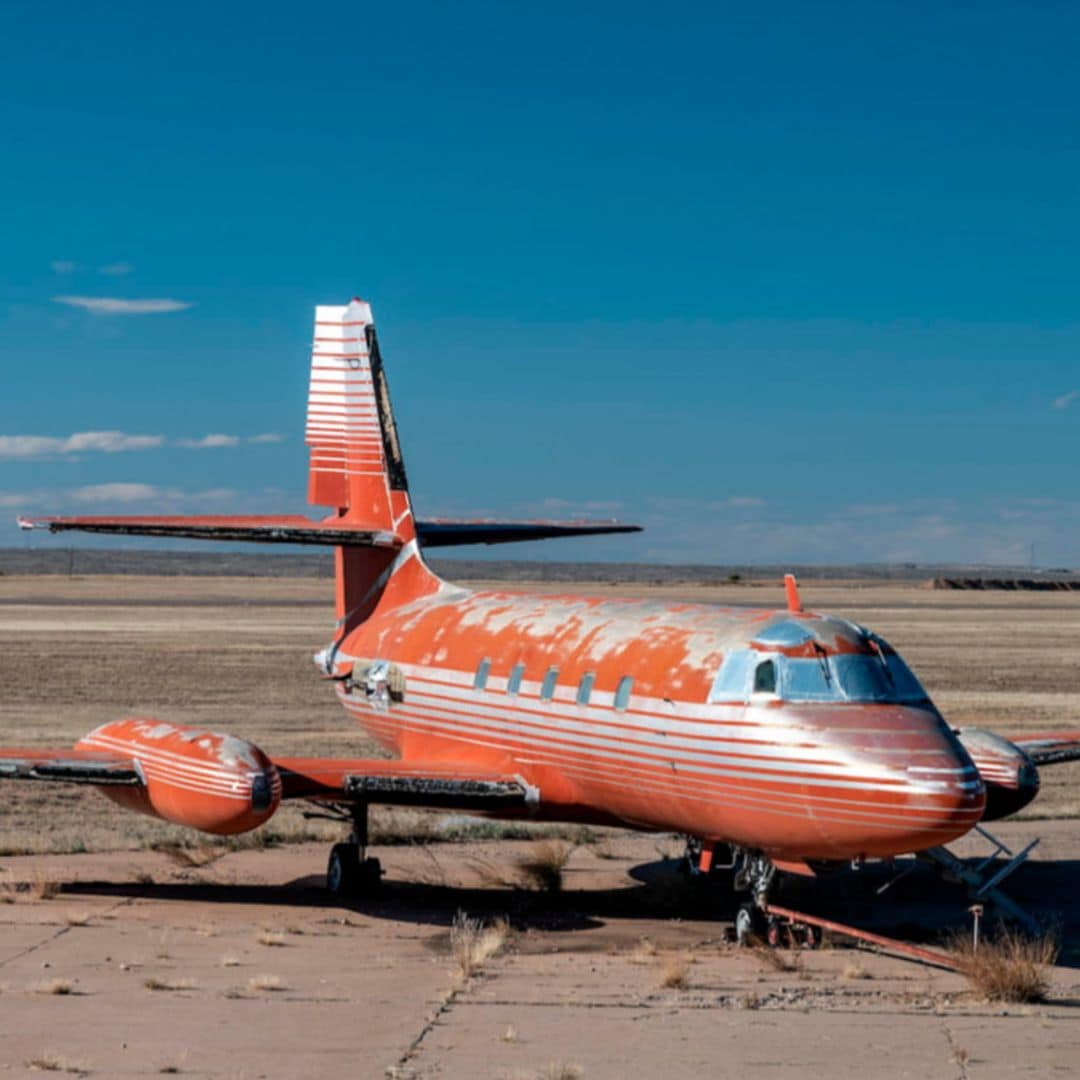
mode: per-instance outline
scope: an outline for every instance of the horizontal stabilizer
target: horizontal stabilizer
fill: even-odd
[[[37,519],[17,519],[22,529],[46,529],[53,533],[71,531],[105,534],[229,541],[335,546],[380,547],[400,547],[402,542],[394,533],[339,518],[332,518],[316,521],[300,515],[208,515],[204,516],[101,516],[49,517]]]
[[[475,544],[493,544],[541,540],[555,538],[607,534],[640,532],[642,527],[610,521],[536,521],[518,522],[496,521],[467,521],[438,519],[417,522],[417,533],[422,546],[426,548]]]
[[[92,516],[18,518],[19,527],[26,530],[44,529],[54,533],[74,531],[90,533],[171,538],[352,547],[401,547],[401,539],[394,533],[337,516],[315,521],[302,515],[207,515],[203,516]],[[464,521],[439,519],[416,522],[416,532],[422,548],[531,541],[554,538],[642,531],[639,526],[599,521]]]

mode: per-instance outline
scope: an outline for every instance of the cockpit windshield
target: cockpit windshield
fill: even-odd
[[[874,653],[819,654],[813,657],[793,657],[751,649],[732,650],[726,656],[710,693],[709,702],[745,700],[752,694],[771,693],[783,700],[795,702],[866,702],[899,704],[923,702],[929,699],[926,691],[901,657],[875,637],[868,640],[874,648]]]

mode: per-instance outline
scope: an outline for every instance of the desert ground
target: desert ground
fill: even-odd
[[[179,1075],[232,1078],[329,1076],[542,1078],[706,1075],[991,1077],[1070,1075],[1080,1069],[1080,768],[1046,769],[1042,796],[1023,813],[993,830],[1012,846],[1043,838],[1033,858],[1009,883],[1010,895],[1059,926],[1064,947],[1044,1004],[990,1004],[958,974],[856,948],[836,937],[817,951],[737,950],[724,939],[733,912],[729,897],[704,893],[677,872],[680,838],[606,830],[508,830],[447,816],[386,811],[375,822],[376,850],[388,874],[378,897],[343,907],[320,889],[326,850],[340,829],[287,808],[247,841],[220,845],[166,824],[125,814],[92,791],[13,782],[0,789],[0,1074],[16,1076],[50,1070],[101,1076]],[[310,661],[332,632],[331,583],[324,579],[0,576],[0,745],[65,745],[106,720],[137,713],[241,734],[273,753],[362,755],[374,748],[340,713]],[[1011,731],[1080,728],[1080,596],[1068,593],[940,592],[898,583],[815,581],[802,589],[806,606],[849,616],[880,631],[906,656],[951,722]],[[785,882],[783,901],[933,944],[940,931],[967,928],[966,897],[917,871],[878,897],[886,878],[873,869],[826,885]],[[780,606],[780,585],[602,585],[574,589]],[[560,893],[540,890],[529,863],[564,861]]]

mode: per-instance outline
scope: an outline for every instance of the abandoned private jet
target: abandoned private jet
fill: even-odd
[[[239,737],[142,717],[107,722],[64,751],[0,749],[0,778],[89,784],[127,808],[215,834],[243,833],[269,821],[283,800],[310,800],[352,822],[351,836],[331,850],[326,881],[333,893],[348,894],[377,884],[381,868],[365,852],[370,804],[404,804],[550,821],[600,823],[688,835],[700,873],[724,864],[753,899],[739,913],[744,929],[760,918],[777,870],[807,873],[824,864],[931,851],[949,857],[944,845],[986,822],[1017,811],[1037,795],[1040,764],[1080,757],[1080,733],[1006,739],[985,730],[952,730],[896,650],[876,634],[843,618],[804,610],[792,578],[783,610],[752,610],[701,604],[470,591],[442,580],[425,563],[424,550],[441,546],[632,531],[635,527],[603,522],[469,522],[415,519],[371,308],[357,299],[346,305],[317,307],[306,432],[310,453],[309,502],[332,509],[328,516],[61,517],[19,521],[22,528],[330,546],[335,552],[337,629],[314,659],[348,715],[392,755],[392,759],[281,758]]]

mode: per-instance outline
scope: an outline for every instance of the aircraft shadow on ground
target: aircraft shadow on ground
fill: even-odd
[[[436,881],[385,880],[375,895],[342,903],[325,893],[323,875],[307,875],[282,884],[226,884],[207,881],[191,870],[191,879],[161,883],[84,882],[64,884],[63,893],[219,904],[238,904],[349,910],[372,917],[435,927],[448,927],[460,910],[477,917],[507,915],[516,926],[556,931],[585,930],[616,920],[695,919],[725,923],[732,918],[740,900],[723,881],[709,882],[690,878],[681,870],[681,859],[660,859],[631,867],[628,884],[614,888],[573,888],[551,894],[498,884],[482,887],[458,887]],[[971,927],[970,900],[963,888],[945,882],[930,869],[911,860],[900,860],[895,868],[875,865],[859,870],[843,869],[816,879],[782,875],[773,900],[792,908],[911,941],[933,942]],[[1059,932],[1063,945],[1062,962],[1080,967],[1080,860],[1027,863],[1008,879],[1007,894],[1043,924]],[[909,871],[895,881],[899,870]]]

